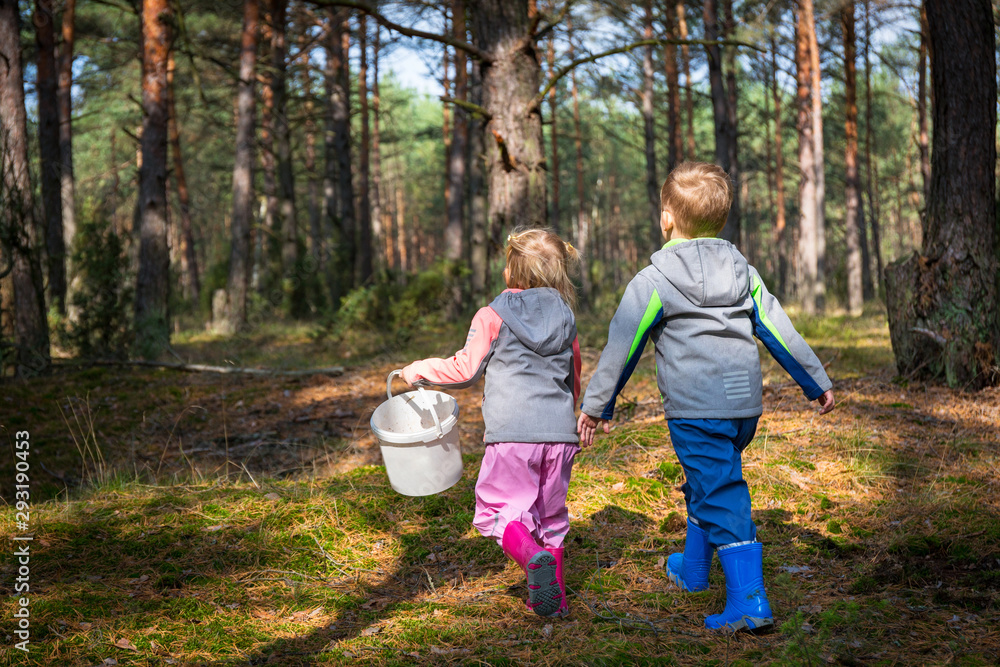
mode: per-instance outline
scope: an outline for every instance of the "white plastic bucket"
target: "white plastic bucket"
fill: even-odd
[[[370,420],[370,426],[378,441],[391,487],[400,494],[411,496],[426,496],[444,491],[458,482],[462,475],[462,463],[457,424],[459,412],[457,401],[446,393],[421,389],[393,396],[391,388],[392,378],[402,372],[395,369],[387,378],[387,400],[376,409]]]

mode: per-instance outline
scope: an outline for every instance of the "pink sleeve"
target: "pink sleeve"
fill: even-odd
[[[573,385],[574,407],[578,402],[581,390],[580,383],[581,385],[582,363],[578,336],[573,341],[573,363],[574,381]]]
[[[503,322],[499,315],[489,307],[484,307],[478,311],[472,321],[465,346],[450,358],[430,358],[413,362],[403,370],[403,378],[412,385],[420,381],[432,384],[446,386],[458,385],[467,386],[478,380],[484,370]]]

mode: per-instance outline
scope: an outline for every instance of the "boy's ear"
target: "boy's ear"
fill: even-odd
[[[674,226],[674,220],[672,215],[669,210],[662,208],[660,222],[661,231],[664,237],[669,240]]]

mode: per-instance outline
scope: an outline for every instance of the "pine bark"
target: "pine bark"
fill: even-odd
[[[13,329],[17,351],[17,374],[23,377],[45,372],[50,366],[49,338],[42,287],[42,272],[37,256],[37,235],[27,150],[28,141],[20,42],[19,10],[17,0],[0,0],[0,197],[5,203],[0,209],[0,223],[3,233],[1,270],[12,269],[3,282],[3,306],[13,309],[13,323],[8,318],[4,325]]]
[[[929,199],[930,177],[930,162],[929,139],[927,116],[927,89],[926,82],[928,50],[927,45],[927,23],[925,10],[921,6],[920,21],[921,28],[918,61],[918,97],[917,101],[918,119],[918,141],[920,156],[920,170],[922,178],[922,187],[923,201],[925,210]],[[922,214],[921,218],[922,228],[926,216]]]
[[[880,206],[877,155],[874,130],[870,51],[872,35],[871,20],[871,0],[865,0],[865,20],[866,26],[864,52],[865,67],[866,121],[865,159],[866,165],[866,181],[870,215],[871,245],[874,253],[875,267],[875,276],[870,277],[871,263],[866,264],[869,268],[869,278],[872,284],[872,297],[878,291],[884,277],[880,228]]]
[[[233,173],[233,208],[231,220],[231,240],[230,263],[227,284],[227,316],[221,327],[232,334],[240,330],[247,325],[247,303],[251,277],[252,261],[250,242],[254,200],[253,173],[255,146],[255,116],[256,106],[254,93],[259,25],[259,9],[258,0],[244,0],[238,87],[237,92],[236,146]]]
[[[847,299],[848,310],[851,315],[860,315],[863,308],[862,264],[859,223],[860,197],[860,182],[857,163],[858,155],[858,128],[857,123],[858,113],[856,97],[856,58],[855,3],[851,0],[841,8],[841,16],[845,58],[845,240],[846,249]]]
[[[372,230],[377,248],[385,244],[381,250],[376,251],[376,258],[381,253],[383,260],[381,264],[386,267],[390,267],[392,262],[391,243],[388,242],[391,236],[383,219],[382,198],[381,134],[380,121],[380,108],[381,104],[379,76],[380,40],[380,32],[381,28],[376,22],[372,54],[373,66],[371,106],[372,120],[371,151],[372,191]]]
[[[172,50],[168,61],[168,108],[170,149],[173,155],[174,177],[177,189],[181,221],[180,227],[181,249],[181,267],[186,295],[193,302],[198,303],[201,289],[198,262],[193,233],[190,199],[180,141],[179,123],[176,111],[174,88],[175,59]]]
[[[66,250],[62,218],[61,165],[59,130],[58,75],[56,62],[55,27],[53,0],[36,0],[33,18],[37,50],[37,66],[36,87],[38,102],[38,135],[39,139],[41,199],[46,241],[49,303],[54,306],[60,314],[66,315],[67,276],[66,271]]]
[[[457,106],[453,110],[453,123],[448,158],[449,165],[447,177],[447,224],[445,230],[446,258],[457,263],[464,258],[465,216],[465,186],[467,166],[468,142],[468,112]],[[467,101],[468,92],[467,59],[466,52],[456,48],[454,56],[454,98],[461,101]],[[461,41],[466,41],[466,21],[464,0],[451,0],[453,34],[455,38]],[[460,292],[456,297],[461,298]]]
[[[168,0],[144,0],[142,8],[143,79],[142,92],[143,118],[141,142],[142,165],[139,171],[139,206],[140,226],[139,261],[135,297],[135,327],[139,355],[155,358],[169,345],[169,254],[167,240],[167,199],[166,195],[168,124],[167,93],[167,69],[171,38],[172,9]]]
[[[350,38],[349,24],[349,10],[334,10],[331,16],[333,26],[328,43],[328,63],[332,76],[328,76],[328,96],[334,134],[332,145],[327,145],[328,171],[332,160],[336,167],[339,210],[328,206],[328,216],[332,216],[331,225],[334,231],[334,269],[331,282],[331,295],[334,308],[339,308],[340,299],[355,285],[354,260],[356,249],[356,214],[352,173],[350,113],[350,72],[348,59]]]
[[[887,268],[886,283],[890,333],[899,373],[910,377],[943,378],[952,388],[975,389],[1000,383],[997,360],[1000,356],[1000,299],[998,295],[998,241],[995,173],[997,154],[995,139],[997,94],[995,48],[991,6],[987,0],[925,0],[931,61],[933,144],[931,154],[931,180],[927,211],[927,230],[920,253]]]
[[[359,169],[358,179],[359,193],[358,229],[358,275],[360,283],[366,283],[373,275],[373,247],[370,187],[370,120],[368,94],[367,49],[367,17],[363,13],[359,17],[358,40],[359,55],[358,94],[361,122],[361,142],[358,161]]]
[[[644,125],[646,180],[646,190],[648,210],[648,220],[647,225],[649,241],[649,248],[651,252],[661,245],[659,193],[656,170],[654,104],[654,83],[653,46],[649,45],[643,48],[642,69],[643,67],[641,106]],[[643,38],[650,41],[653,37],[652,0],[644,0]]]
[[[268,62],[274,59],[270,52],[273,48],[272,7],[269,0],[263,0],[264,19],[260,26],[261,34],[260,45],[262,49],[260,75],[261,93],[260,136],[260,158],[264,203],[263,219],[257,234],[256,243],[259,262],[255,263],[256,288],[274,307],[281,307],[284,301],[284,293],[281,286],[283,241],[280,225],[280,213],[276,165],[274,72]]]
[[[548,95],[550,126],[551,154],[550,178],[551,188],[551,207],[549,217],[551,225],[556,233],[561,235],[560,186],[560,168],[558,144],[558,115],[557,86],[552,86]],[[555,56],[554,37],[550,37],[547,46],[547,64],[550,80],[555,76]]]
[[[667,104],[667,119],[668,149],[667,170],[668,174],[683,158],[684,152],[683,137],[681,131],[678,50],[676,44],[664,44],[664,65],[666,78],[668,99]],[[664,15],[664,26],[667,39],[677,39],[676,13],[667,5]],[[657,232],[659,228],[657,219]],[[660,238],[658,233],[657,240]]]
[[[795,51],[797,93],[797,127],[799,146],[799,167],[800,171],[799,208],[798,269],[796,279],[796,290],[805,312],[811,315],[817,312],[815,286],[817,281],[816,206],[816,181],[814,127],[812,120],[811,81],[811,64],[808,32],[811,28],[807,13],[802,5],[812,0],[801,0],[796,24]]]
[[[545,161],[543,149],[541,115],[537,106],[526,113],[539,89],[541,70],[532,31],[528,0],[477,0],[473,13],[474,30],[480,48],[491,60],[483,64],[483,105],[491,116],[486,127],[486,150],[491,223],[501,229],[544,224],[547,206]]]
[[[713,109],[715,148],[715,162],[731,176],[731,155],[730,142],[732,134],[730,128],[730,116],[728,108],[728,94],[724,83],[721,52],[719,44],[708,44],[706,48],[708,63],[710,86]],[[704,0],[703,10],[705,39],[713,43],[719,39],[718,17],[716,0]],[[738,218],[734,218],[732,207],[726,223],[719,237],[735,243],[739,240]]]
[[[696,151],[694,134],[693,103],[693,90],[691,77],[690,56],[690,50],[688,44],[681,44],[681,55],[683,63],[686,93],[685,97],[686,117],[686,133],[687,149],[685,157],[691,160],[695,159]],[[688,32],[684,4],[683,0],[677,0],[676,9],[680,39],[686,41],[688,37]]]
[[[580,258],[581,286],[581,295],[585,303],[589,303],[591,292],[588,251],[589,237],[589,223],[587,218],[585,197],[581,118],[579,104],[579,95],[575,70],[571,75],[571,94],[573,106],[576,187],[577,203],[577,226],[576,233],[577,245]],[[569,40],[570,44],[568,57],[572,60],[574,51],[572,29],[570,28]]]
[[[727,146],[729,161],[729,174],[734,186],[733,198],[727,222],[728,232],[723,231],[723,237],[728,239],[738,246],[742,247],[743,224],[741,212],[742,184],[739,156],[738,90],[736,80],[736,47],[731,45],[725,49],[726,107],[727,118],[726,129],[728,133]],[[734,38],[735,26],[732,0],[723,0],[724,23],[723,38],[730,39]]]
[[[473,116],[470,122],[469,133],[470,176],[469,181],[470,205],[470,230],[472,286],[474,304],[485,305],[489,280],[489,262],[491,245],[489,241],[489,223],[487,215],[487,196],[485,188],[485,158],[484,136],[485,124],[479,116]],[[471,102],[478,105],[482,104],[482,89],[481,64],[475,60],[472,65],[472,73],[470,91]]]
[[[316,141],[315,100],[312,85],[312,72],[308,55],[303,59],[301,70],[305,117],[304,129],[305,133],[305,166],[307,182],[307,202],[309,222],[309,254],[314,268],[322,275],[325,269],[325,248],[319,194],[319,183],[316,167]],[[308,35],[303,35],[303,43],[308,39]]]
[[[816,185],[816,212],[815,216],[816,226],[815,238],[816,246],[816,275],[814,289],[815,306],[818,313],[824,312],[825,306],[826,243],[825,226],[825,166],[822,109],[821,69],[813,0],[802,0],[803,9],[807,15],[809,43],[810,71],[812,111],[811,118],[813,128],[815,181]]]
[[[72,129],[72,98],[74,46],[75,38],[75,10],[76,0],[65,0],[61,24],[62,40],[58,50],[58,89],[57,93],[59,112],[59,147],[61,163],[60,181],[63,237],[63,244],[66,251],[67,305],[70,318],[74,317],[75,309],[72,305],[72,299],[74,272],[71,259],[76,227],[75,204],[75,182],[73,168]]]

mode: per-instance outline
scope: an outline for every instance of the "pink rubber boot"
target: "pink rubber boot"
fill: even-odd
[[[506,555],[520,565],[525,572],[529,593],[528,607],[541,616],[550,616],[559,610],[562,599],[561,588],[557,579],[557,559],[551,552],[540,547],[533,539],[524,524],[518,521],[509,521],[505,529],[502,540],[502,548]]]
[[[563,568],[564,560],[564,547],[550,548],[549,550],[556,559],[556,577],[559,587],[561,595],[561,603],[558,610],[551,616],[562,617],[568,615],[568,599],[566,593],[565,581]]]

